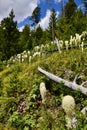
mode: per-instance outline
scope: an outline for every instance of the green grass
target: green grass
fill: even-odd
[[[42,75],[38,70],[38,65],[39,65],[44,69],[47,71],[59,76],[67,80],[73,81],[76,75],[79,74],[81,78],[77,79],[77,83],[81,85],[82,82],[87,80],[87,48],[84,49],[84,53],[83,54],[79,48],[78,49],[74,49],[67,51],[63,51],[63,52],[59,54],[58,52],[50,53],[47,54],[41,57],[38,57],[33,60],[32,63],[29,64],[25,62],[26,63],[19,63],[11,66],[7,68],[7,67],[2,71],[0,73],[0,88],[1,86],[0,95],[0,120],[1,124],[0,126],[0,130],[8,130],[7,126],[11,127],[10,129],[14,128],[18,130],[66,130],[65,122],[65,118],[64,114],[65,114],[61,106],[61,101],[63,96],[69,94],[73,96],[74,96],[76,103],[76,107],[75,109],[77,118],[79,122],[76,130],[79,130],[86,129],[86,126],[87,122],[82,119],[86,117],[80,117],[80,111],[83,107],[87,105],[87,101],[86,96],[82,94],[79,92],[72,90],[68,88],[62,84],[58,84],[53,81],[49,80],[46,76]],[[42,105],[39,90],[39,85],[42,81],[45,82],[46,86],[49,91],[50,94],[48,99],[47,100],[45,107]],[[27,100],[29,102],[26,104]],[[21,106],[24,107],[22,109]],[[22,105],[24,102],[23,106]]]

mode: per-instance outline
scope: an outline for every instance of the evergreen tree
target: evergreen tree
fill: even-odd
[[[4,56],[5,58],[4,50],[5,42],[4,35],[4,31],[0,25],[0,59],[1,61]]]
[[[36,7],[34,10],[30,19],[33,21],[32,26],[34,26],[34,27],[39,23],[41,14],[40,13],[40,9],[41,11],[40,7]]]
[[[36,29],[35,34],[36,38],[36,42],[38,46],[40,43],[40,41],[43,35],[43,31],[41,27],[40,28],[40,24]]]
[[[65,6],[65,17],[70,18],[72,15],[73,17],[73,15],[75,12],[77,8],[77,6],[75,2],[73,1],[75,0],[69,0]]]
[[[49,24],[48,31],[49,31],[51,40],[53,40],[54,41],[56,33],[55,34],[56,29],[56,25],[57,17],[56,18],[57,15],[55,10],[54,7],[51,11],[51,15],[49,20]]]
[[[86,31],[87,25],[87,19],[84,15],[81,9],[78,9],[73,16],[71,20],[71,22],[72,28],[71,29],[73,28],[74,29],[73,33],[76,33],[81,34],[85,29]]]
[[[84,15],[81,9],[77,9],[71,18],[69,19],[66,17],[64,18],[60,17],[62,18],[58,19],[57,24],[57,29],[56,33],[57,33],[59,39],[61,39],[65,41],[65,40],[69,40],[71,35],[74,37],[75,35],[75,33],[81,34],[84,30],[87,30],[87,17],[85,16]]]
[[[14,21],[14,17],[15,17],[13,9],[12,9],[8,17],[4,18],[1,22],[1,27],[3,31],[3,41],[1,42],[3,42],[2,46],[2,50],[1,50],[4,54],[3,60],[4,59],[8,60],[6,59],[8,59],[12,56],[16,54],[17,54],[18,50],[18,44],[19,32],[17,28],[17,23],[18,22]]]
[[[20,51],[21,52],[28,49],[30,50],[32,47],[32,42],[30,42],[31,37],[30,34],[31,33],[30,30],[30,26],[28,25],[26,25],[20,35],[19,41]]]

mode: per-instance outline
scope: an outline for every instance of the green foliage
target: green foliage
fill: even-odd
[[[29,25],[25,25],[24,29],[19,33],[18,29],[17,28],[17,22],[15,21],[14,20],[15,15],[13,10],[11,10],[10,14],[9,12],[9,16],[5,18],[1,21],[0,30],[0,60],[8,60],[11,56],[15,56],[15,55],[20,53],[25,50],[31,50],[35,47],[33,46],[44,44],[44,45],[55,39],[55,35],[58,39],[65,41],[65,40],[69,40],[71,35],[74,36],[75,36],[75,33],[81,34],[82,32],[86,30],[87,32],[87,18],[86,16],[81,9],[77,9],[76,2],[75,4],[74,0],[68,0],[70,1],[66,3],[65,8],[65,17],[61,17],[61,15],[59,16],[57,20],[57,16],[55,10],[55,9],[50,10],[52,11],[49,22],[49,26],[47,30],[43,30],[39,25],[36,29],[31,30]],[[40,13],[40,8],[38,7],[36,7],[32,14],[31,18],[33,23],[34,27],[39,23],[41,14]],[[85,43],[87,40],[86,38]]]
[[[61,108],[60,109],[60,104],[55,104],[54,101],[56,100],[57,101],[55,96],[53,99],[52,97],[52,99],[48,97],[49,96],[48,94],[47,98],[45,106],[43,106],[41,107],[40,116],[38,120],[37,130],[41,130],[39,129],[44,130],[57,130],[61,129],[61,130],[65,129],[64,124],[65,126],[65,121],[64,114]],[[61,109],[61,111],[58,110]],[[63,123],[61,123],[62,120]],[[55,102],[57,103],[59,102],[57,102]]]
[[[39,23],[41,14],[40,13],[40,7],[36,7],[33,12],[31,18],[32,22],[33,20],[32,26],[34,26],[34,27]]]
[[[59,38],[60,39],[65,40],[63,41],[68,40],[70,39],[70,35],[74,35],[75,31],[74,33],[74,25],[72,29],[71,30],[72,25],[73,24],[69,23],[68,19],[66,18],[62,19],[59,19],[57,23],[57,27],[58,31],[57,30],[57,35]],[[68,33],[67,34],[67,32],[68,32]]]
[[[0,124],[0,130],[18,130],[10,126],[10,124],[5,125],[1,123]]]
[[[76,32],[75,33],[81,34],[82,31],[87,29],[87,21],[86,23],[87,17],[85,17],[81,9],[78,9],[74,14],[72,18],[71,19],[70,25],[71,24],[72,25],[71,29],[73,29],[74,26],[74,30],[72,30]],[[82,19],[81,20],[81,18],[82,18]],[[83,23],[83,21],[84,21],[84,22]]]
[[[55,9],[52,9],[51,12],[51,14],[49,22],[49,27],[48,28],[50,40],[53,40],[54,42],[56,34],[56,28],[57,30],[56,25],[57,18],[56,14],[57,16]]]
[[[24,91],[22,87],[22,85],[18,78],[17,79],[17,74],[15,71],[12,76],[11,76],[9,80],[8,78],[9,82],[8,85],[6,85],[5,89],[4,87],[5,91],[4,89],[5,94],[4,92],[5,96],[10,97],[17,97]]]
[[[34,128],[35,126],[35,122],[33,116],[28,114],[24,115],[19,115],[19,114],[16,110],[10,118],[9,121],[13,127],[17,127],[18,129],[19,130],[24,129],[22,130],[26,130],[29,129],[27,130]]]
[[[40,45],[41,43],[41,39],[43,36],[43,31],[41,27],[40,28],[40,24],[36,29],[35,33],[36,41],[35,45]],[[42,41],[42,43],[43,43],[43,42]]]
[[[15,21],[13,19],[15,15],[14,14],[14,13],[12,9],[9,15],[9,17],[5,18],[1,21],[1,27],[3,31],[3,35],[4,39],[1,40],[3,40],[1,44],[2,45],[2,49],[1,52],[4,53],[3,61],[5,58],[6,60],[10,58],[12,56],[16,54],[17,54],[18,48],[18,42],[19,32],[17,28],[17,22],[13,22]]]
[[[1,72],[4,68],[4,66],[1,60],[0,63],[0,70]]]
[[[9,117],[10,115],[11,117],[11,115],[16,108],[16,99],[13,97],[8,97],[10,98],[5,97],[1,96],[3,97],[0,97],[0,107],[1,105],[0,114],[0,122],[5,123],[8,121]]]
[[[6,64],[6,61],[0,63],[0,124],[0,129],[3,130],[9,130],[7,129],[14,130],[14,129],[21,130],[66,130],[65,114],[61,106],[61,101],[63,96],[68,94],[72,95],[75,99],[76,105],[75,111],[76,115],[76,119],[78,120],[76,127],[76,130],[87,130],[87,122],[85,119],[86,116],[82,115],[81,112],[82,108],[86,106],[87,104],[86,96],[85,96],[79,91],[72,90],[66,87],[63,83],[59,84],[55,83],[39,73],[37,69],[38,65],[40,65],[46,70],[50,72],[63,78],[63,79],[73,81],[78,73],[80,75],[76,81],[79,85],[87,80],[87,49],[85,45],[83,54],[79,47],[77,48],[70,49],[66,52],[64,49],[60,54],[53,51],[56,50],[56,45],[50,42],[53,37],[52,33],[58,37],[58,39],[62,39],[64,41],[70,39],[70,35],[75,36],[75,32],[81,34],[85,29],[87,32],[87,19],[81,10],[74,11],[75,5],[69,4],[66,11],[73,11],[72,16],[69,12],[69,18],[64,18],[60,17],[57,21],[55,10],[53,10],[49,23],[49,28],[50,34],[47,30],[43,31],[39,25],[35,30],[30,30],[30,28],[27,24],[24,28],[22,32],[20,32],[20,38],[19,36],[19,32],[16,27],[17,23],[13,21],[14,14],[12,10],[8,17],[2,20],[0,28],[0,61],[6,59],[10,58],[10,56],[28,49],[33,53],[33,49],[35,45],[40,45],[42,44],[48,47],[42,50],[47,52],[46,55],[40,57],[35,58],[30,64],[26,63],[17,63],[7,68],[4,68],[3,64]],[[42,81],[44,81],[46,85],[47,90],[47,97],[46,104],[42,106],[41,99],[39,90],[39,86]],[[40,10],[38,7],[38,11],[34,10],[33,14],[34,26],[39,22],[40,18]],[[72,0],[68,1],[71,2],[75,2]],[[36,17],[35,11],[38,15]],[[85,39],[86,44],[87,39]]]
[[[69,18],[68,19],[72,16],[73,16],[74,12],[75,13],[77,6],[75,2],[73,1],[75,0],[69,0],[65,6],[65,17]]]
[[[9,121],[11,124],[13,126],[17,128],[19,129],[17,130],[21,130],[21,129],[25,130],[30,129],[34,129],[36,125],[36,119],[38,115],[38,110],[36,110],[38,106],[38,103],[36,102],[38,97],[38,93],[37,95],[38,90],[38,86],[34,85],[32,88],[32,89],[29,94],[29,98],[27,103],[24,108],[23,111],[25,111],[24,115],[23,113],[20,113],[20,114],[16,111],[14,112],[10,118]]]
[[[3,86],[3,82],[1,81],[3,81],[1,77],[0,78],[0,95],[1,97]]]
[[[2,40],[1,47],[1,51],[3,55],[2,59],[5,60],[9,59],[10,57],[16,54],[17,54],[18,48],[18,42],[19,32],[17,28],[17,22],[13,22],[15,21],[13,20],[15,16],[13,11],[12,9],[9,15],[9,17],[3,19],[1,22],[2,34],[3,32],[2,37],[3,35]]]
[[[26,25],[23,30],[20,34],[19,41],[19,47],[20,51],[18,52],[21,52],[25,50],[30,49],[28,50],[32,49],[32,46],[30,34],[30,29],[29,25]]]
[[[57,32],[56,30],[57,36],[58,38],[63,40],[66,41],[64,40],[69,40],[71,35],[74,36],[76,32],[77,33],[80,34],[85,30],[87,30],[87,18],[83,13],[81,9],[77,9],[74,13],[70,18],[64,17],[65,18],[60,18],[58,19],[56,24],[57,26]]]
[[[40,128],[38,129],[45,130],[56,130],[57,127],[55,125],[55,121],[52,116],[50,112],[46,111],[44,111],[42,117],[40,117],[38,127]]]
[[[66,87],[63,83],[59,84],[55,83],[39,73],[37,70],[38,63],[39,64],[46,70],[67,80],[73,81],[77,73],[78,74],[79,72],[80,79],[77,79],[76,83],[80,84],[87,79],[87,68],[86,70],[87,64],[87,60],[86,62],[87,57],[86,53],[87,49],[85,48],[83,54],[80,49],[74,49],[70,50],[67,52],[65,51],[60,54],[58,52],[52,53],[50,53],[33,62],[29,65],[24,63],[16,64],[18,65],[13,65],[9,68],[6,70],[0,72],[1,77],[0,84],[1,89],[0,96],[0,115],[1,129],[7,128],[6,129],[8,130],[8,128],[11,129],[15,128],[18,130],[30,130],[28,129],[35,130],[64,130],[66,129],[65,114],[61,106],[62,97],[68,94],[72,95],[75,99],[76,105],[75,111],[76,113],[76,117],[78,120],[76,127],[77,130],[86,129],[86,125],[87,123],[84,116],[81,116],[81,111],[84,106],[86,106],[87,102],[86,97],[79,91],[72,90]],[[39,90],[39,86],[42,81],[44,81],[46,85],[47,91],[48,89],[46,104],[43,106],[41,102],[41,99]]]
[[[12,70],[11,71],[17,76],[18,73],[22,72],[22,67],[20,65],[16,64],[17,65],[12,66]]]

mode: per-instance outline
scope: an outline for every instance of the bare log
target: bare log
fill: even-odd
[[[87,81],[84,82],[80,85],[84,86],[83,85],[87,84]]]
[[[73,82],[65,80],[60,77],[53,74],[44,70],[39,66],[38,65],[38,69],[39,71],[50,79],[56,82],[57,83],[62,83],[69,88],[73,89],[74,90],[80,90],[82,94],[83,93],[85,95],[87,95],[87,88],[83,87],[83,85],[84,83],[80,85],[79,86],[76,82],[77,75],[75,78]]]

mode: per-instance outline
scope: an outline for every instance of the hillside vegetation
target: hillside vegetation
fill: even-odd
[[[15,16],[13,8],[7,17],[2,20],[0,26],[0,130],[70,130],[70,128],[65,124],[67,123],[66,118],[68,122],[69,127],[71,122],[72,120],[72,127],[71,130],[83,130],[87,130],[87,113],[81,113],[86,108],[87,111],[87,96],[82,94],[80,90],[73,90],[64,85],[63,81],[60,84],[53,81],[42,74],[38,70],[38,66],[47,71],[68,81],[74,82],[75,78],[77,74],[78,76],[76,83],[80,85],[85,82],[84,87],[87,88],[87,44],[87,7],[86,0],[82,1],[85,8],[84,12],[77,6],[74,0],[69,0],[64,6],[64,10],[61,11],[61,14],[57,16],[56,10],[52,7],[51,14],[49,20],[49,24],[47,29],[43,30],[39,24],[41,17],[41,9],[37,6],[33,11],[31,17],[30,15],[31,20],[30,24],[26,25],[22,31],[22,32],[19,31],[17,25],[17,21],[14,20]],[[73,101],[73,106],[68,114],[68,119],[63,109],[65,107],[64,105],[62,109],[62,100],[65,95],[70,95],[66,97],[70,97],[72,102],[69,103],[68,108]],[[46,93],[46,100],[43,105],[42,101],[39,88],[41,82],[45,82],[47,92]],[[73,117],[71,121],[69,116],[73,116]],[[31,24],[33,25],[33,29],[31,29]],[[73,109],[73,115],[70,114]],[[63,101],[66,106],[65,99]],[[75,112],[74,110],[75,105]]]
[[[85,81],[87,80],[87,48],[85,48],[83,54],[80,48],[74,48],[72,49],[67,51],[65,50],[60,53],[56,52],[51,52],[45,55],[38,57],[35,58],[30,64],[26,62],[20,63],[15,64],[8,67],[5,67],[4,70],[0,72],[0,88],[1,86],[0,93],[0,130],[9,130],[7,129],[14,130],[14,129],[19,130],[66,130],[66,126],[65,115],[61,105],[63,95],[70,95],[74,97],[76,104],[75,110],[76,114],[75,115],[78,121],[77,120],[76,130],[86,130],[87,126],[87,125],[86,118],[85,120],[86,115],[83,116],[81,113],[82,108],[84,108],[87,104],[87,97],[84,95],[79,91],[75,91],[70,89],[63,85],[63,83],[59,84],[56,83],[50,80],[45,76],[41,74],[38,70],[38,65],[39,65],[44,69],[47,71],[59,76],[67,80],[72,81],[73,81],[76,75],[79,74],[79,78],[77,79],[77,83],[80,84]],[[39,86],[42,81],[46,84],[46,87],[48,91],[45,105],[42,104],[39,90]]]

